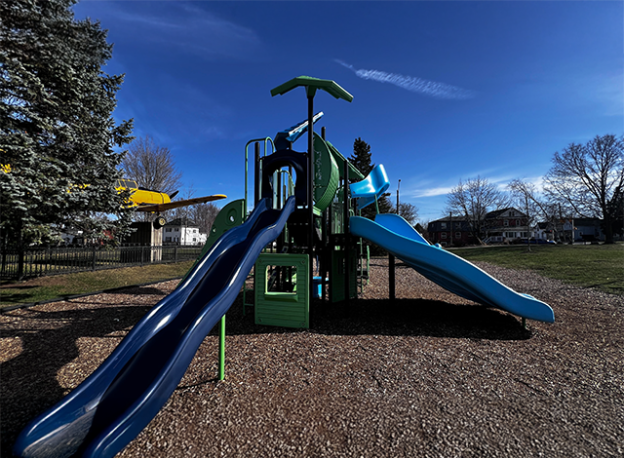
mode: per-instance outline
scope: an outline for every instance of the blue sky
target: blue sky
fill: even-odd
[[[100,20],[114,46],[113,58],[104,70],[110,74],[126,73],[114,115],[117,120],[135,118],[134,136],[150,135],[161,145],[171,149],[186,188],[192,185],[196,196],[218,193],[228,194],[228,201],[244,197],[244,146],[248,139],[271,136],[307,117],[304,89],[273,98],[269,90],[294,77],[304,75],[335,80],[355,97],[351,104],[320,92],[315,99],[315,110],[326,113],[316,127],[327,126],[327,137],[346,157],[352,153],[354,139],[360,137],[371,145],[374,163],[383,163],[391,181],[390,191],[395,195],[399,178],[401,201],[417,205],[422,222],[443,216],[447,192],[461,180],[480,176],[503,186],[514,178],[536,181],[549,170],[553,154],[572,142],[583,143],[597,135],[624,133],[624,4],[620,2],[445,2],[345,2],[83,1],[74,7],[76,17]],[[294,144],[297,151],[306,151],[304,139]]]

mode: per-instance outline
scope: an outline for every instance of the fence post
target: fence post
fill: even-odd
[[[45,264],[46,268],[45,271],[46,273],[52,269],[52,250],[50,245],[47,246],[46,260]]]
[[[92,248],[92,270],[95,271],[96,267],[96,248],[94,245]]]
[[[140,247],[141,255],[141,260],[140,265],[143,266],[144,264],[144,249],[145,247],[141,245]]]
[[[177,246],[174,246],[174,262],[177,262],[177,257],[178,259],[177,252]]]

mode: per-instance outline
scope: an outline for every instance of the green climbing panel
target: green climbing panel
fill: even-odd
[[[339,302],[345,300],[345,279],[348,274],[349,284],[350,298],[357,298],[357,269],[358,257],[354,254],[357,252],[355,247],[351,247],[348,270],[345,261],[345,250],[342,248],[336,250],[337,246],[331,253],[332,272],[330,281],[331,297],[332,302]]]
[[[241,200],[232,201],[222,208],[214,221],[208,238],[199,256],[195,261],[193,265],[186,274],[187,276],[190,272],[204,255],[208,252],[221,235],[231,228],[241,225],[244,221],[244,206],[245,202],[242,198]]]
[[[309,328],[309,268],[308,255],[302,254],[263,253],[259,256],[255,266],[255,324],[299,328]]]
[[[221,235],[231,228],[241,225],[244,221],[244,208],[245,202],[243,198],[229,203],[219,212],[212,226],[209,237],[204,248],[206,251],[211,248]]]
[[[314,132],[314,206],[321,212],[325,210],[331,202],[338,186],[340,176],[338,166],[328,146],[321,136]]]

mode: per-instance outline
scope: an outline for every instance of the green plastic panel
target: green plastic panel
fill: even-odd
[[[314,133],[314,204],[316,208],[322,212],[329,206],[338,187],[340,175],[338,166],[328,146],[321,136]]]
[[[195,261],[185,276],[189,274],[190,272],[204,255],[214,244],[223,233],[230,229],[243,223],[244,221],[244,211],[245,199],[233,201],[222,208],[214,221],[208,238],[199,256]]]
[[[327,141],[326,143],[329,147],[335,160],[338,165],[340,173],[340,177],[342,178],[343,172],[344,162],[347,161],[349,170],[349,179],[353,181],[362,181],[365,177],[360,171],[343,156],[331,142]]]
[[[244,208],[245,202],[243,198],[239,200],[233,201],[223,207],[215,219],[211,229],[209,237],[204,248],[206,251],[211,248],[221,235],[231,228],[241,225],[244,221]]]
[[[309,266],[308,255],[304,254],[263,253],[259,256],[255,266],[255,324],[297,328],[309,328]],[[294,267],[293,272],[297,272],[292,279],[294,287],[292,292],[274,292],[268,291],[269,280],[266,269],[270,266]]]
[[[342,302],[345,298],[345,279],[347,275],[347,270],[345,264],[345,250],[341,249],[337,250],[335,249],[331,251],[332,277],[330,278],[331,298],[331,302]],[[358,257],[354,254],[357,252],[355,247],[351,247],[348,270],[350,298],[357,298],[357,267]]]

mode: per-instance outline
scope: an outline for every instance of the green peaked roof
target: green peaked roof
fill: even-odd
[[[349,102],[353,101],[353,96],[349,93],[333,80],[327,80],[315,78],[307,76],[299,76],[271,90],[271,96],[282,95],[297,87],[305,87],[308,95],[314,97],[317,89],[324,90],[333,96],[338,99],[343,99]]]

